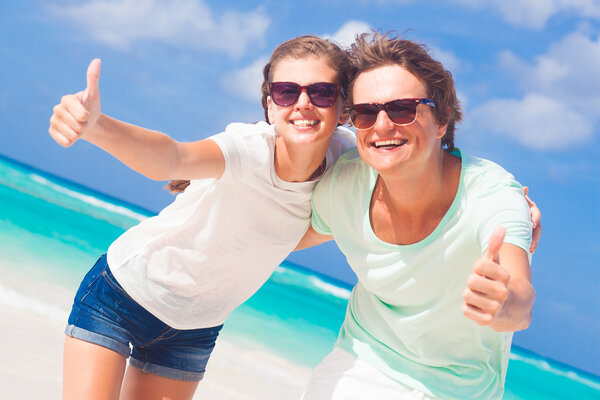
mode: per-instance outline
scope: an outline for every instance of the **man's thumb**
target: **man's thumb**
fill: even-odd
[[[499,262],[499,252],[504,240],[505,234],[505,228],[500,226],[495,229],[492,233],[488,241],[488,244],[485,253],[485,257],[497,263]]]

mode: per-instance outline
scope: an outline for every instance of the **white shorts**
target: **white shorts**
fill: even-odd
[[[373,399],[382,400],[435,400],[435,399],[417,390],[408,388],[384,374],[369,364],[356,358],[351,354],[335,346],[333,351],[319,363],[312,373],[307,388],[302,396],[302,400],[355,400]]]

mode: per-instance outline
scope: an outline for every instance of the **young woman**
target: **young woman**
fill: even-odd
[[[264,69],[263,102],[268,123],[229,125],[223,133],[193,143],[180,143],[161,133],[120,122],[101,113],[99,88],[100,60],[93,60],[88,69],[86,90],[64,97],[54,109],[49,131],[58,144],[69,146],[82,138],[109,152],[131,168],[152,179],[161,180],[184,179],[192,182],[176,200],[157,215],[130,229],[115,241],[85,277],[76,295],[66,330],[63,395],[65,399],[188,399],[193,396],[223,323],[233,310],[257,291],[275,269],[294,248],[309,226],[311,192],[320,176],[349,147],[356,146],[352,131],[337,127],[344,104],[349,64],[346,54],[335,45],[317,37],[305,36],[285,42],[276,49]],[[129,357],[131,366],[126,371],[125,361]]]
[[[318,184],[313,195],[312,234],[307,235],[300,247],[334,238],[358,277],[358,283],[352,291],[345,320],[334,350],[314,371],[303,400],[360,399],[501,399],[513,332],[529,326],[535,294],[531,281],[530,265],[531,217],[521,186],[508,172],[492,162],[467,155],[454,147],[454,128],[462,116],[451,75],[417,43],[375,33],[371,38],[362,35],[352,47],[352,58],[355,68],[350,88],[350,118],[356,129],[357,148],[346,153]]]

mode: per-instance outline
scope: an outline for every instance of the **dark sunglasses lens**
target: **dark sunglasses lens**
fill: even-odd
[[[307,89],[307,93],[311,101],[315,106],[322,107],[328,107],[334,104],[337,98],[338,93],[338,89],[337,85],[329,83],[316,83],[308,86]]]
[[[378,109],[375,105],[365,104],[361,104],[357,105],[354,105],[351,110],[350,116],[352,123],[356,128],[361,129],[367,129],[374,125],[376,121],[378,113]]]
[[[406,125],[410,124],[415,120],[417,104],[413,101],[408,100],[396,100],[398,101],[393,101],[386,104],[386,110],[389,117],[395,124],[402,125]]]
[[[300,95],[301,89],[298,85],[287,83],[272,83],[270,89],[272,98],[275,103],[280,106],[289,106],[295,103]]]

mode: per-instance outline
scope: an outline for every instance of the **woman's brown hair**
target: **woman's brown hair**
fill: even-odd
[[[269,95],[269,85],[272,81],[273,72],[280,61],[287,58],[293,58],[300,59],[310,57],[323,57],[327,63],[337,74],[337,78],[345,93],[347,92],[349,81],[348,76],[351,68],[351,64],[345,51],[331,41],[314,36],[307,35],[291,39],[279,45],[273,52],[269,61],[263,69],[263,82],[261,86],[261,90],[262,96],[261,101],[264,111],[265,120],[269,123],[268,112],[267,99]],[[191,181],[188,180],[172,180],[165,187],[173,193],[178,193],[184,191]]]
[[[429,97],[433,99],[436,105],[433,109],[434,116],[440,125],[448,124],[446,132],[442,140],[442,147],[450,150],[454,149],[454,136],[455,126],[462,118],[461,106],[456,94],[453,77],[440,62],[433,59],[425,46],[397,36],[396,32],[389,32],[385,34],[374,32],[359,35],[349,51],[353,66],[350,76],[350,93],[357,77],[363,72],[387,65],[400,65],[425,83]],[[352,93],[347,98],[352,102]]]

